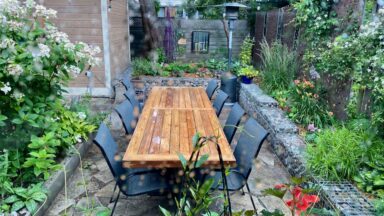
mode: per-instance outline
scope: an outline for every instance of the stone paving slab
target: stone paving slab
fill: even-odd
[[[84,206],[88,194],[88,200],[98,200],[91,203],[97,203],[97,206],[112,207],[109,201],[113,191],[114,183],[112,176],[102,155],[95,145],[93,145],[85,158],[83,158],[83,169],[78,168],[72,177],[67,180],[68,184],[67,189],[67,201],[65,198],[65,190],[63,189],[51,207],[47,212],[46,216],[51,216],[64,215],[64,208],[68,216],[95,215],[95,211],[89,211],[85,212],[74,206]],[[266,197],[262,196],[261,191],[265,189],[281,183],[288,183],[290,176],[276,156],[275,156],[269,143],[264,143],[258,158],[254,162],[254,167],[248,180],[256,206],[259,211],[266,208],[272,210],[279,208],[288,214],[288,210],[281,201],[270,197]],[[174,207],[172,196],[152,196],[144,195],[126,198],[122,195],[117,205],[114,215],[133,215],[149,215],[153,216],[160,215],[159,205],[163,206],[169,209]],[[240,192],[231,192],[232,209],[236,211],[253,209],[248,193],[245,188],[245,196]],[[225,107],[219,120],[224,123],[231,108]],[[214,205],[213,209],[221,209],[222,203],[218,202]],[[238,133],[234,139],[234,144],[239,136]],[[83,177],[86,181],[85,188],[83,182]],[[244,123],[245,117],[242,121]]]

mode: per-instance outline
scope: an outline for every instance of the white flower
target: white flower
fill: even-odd
[[[8,21],[7,24],[10,30],[13,31],[17,31],[21,30],[21,29],[24,25],[23,23],[11,20],[12,21]]]
[[[0,88],[0,90],[4,92],[4,94],[8,94],[8,92],[10,92],[12,90],[8,81],[7,83],[5,83],[3,87]]]
[[[36,5],[35,1],[33,0],[26,0],[25,5],[28,9],[31,9],[35,7]]]
[[[54,18],[58,17],[57,16],[57,11],[56,11],[52,9],[45,9],[47,8],[41,5],[36,5],[35,9],[35,13],[34,11],[33,16],[38,17],[43,17],[47,19]]]
[[[9,15],[15,16],[24,14],[25,11],[20,7],[19,1],[15,0],[1,0],[0,3],[0,12],[2,12],[6,14],[11,14]]]
[[[74,44],[69,42],[70,43],[66,43],[64,46],[64,50],[65,49],[68,51],[73,51],[75,49],[75,45]]]
[[[0,47],[1,49],[12,48],[14,47],[15,43],[12,39],[6,38],[4,40],[3,38],[0,44]]]
[[[81,120],[87,119],[85,118],[87,117],[86,114],[84,112],[78,112],[77,115],[80,119]]]
[[[9,74],[14,76],[18,76],[23,73],[23,68],[18,64],[13,64],[8,66],[8,70]]]
[[[44,57],[50,57],[50,48],[46,45],[39,43],[38,46],[40,51],[39,56]]]
[[[76,76],[81,73],[81,69],[75,66],[72,65],[68,67],[66,66],[64,66],[64,68],[67,72],[71,73],[75,76]]]
[[[53,33],[47,36],[52,39],[53,39],[58,43],[68,43],[70,42],[68,38],[68,35],[67,34],[62,32],[56,31],[56,29],[52,28]]]
[[[12,96],[17,100],[18,100],[22,99],[25,95],[22,93],[17,91],[13,93]]]
[[[82,141],[82,139],[81,135],[77,134],[78,135],[75,135],[74,139],[75,137],[75,139],[78,143]]]
[[[75,54],[78,60],[80,60],[86,57],[86,55],[84,53],[80,52],[76,52],[76,54]]]
[[[101,63],[101,58],[95,57],[90,56],[87,62],[87,63],[92,66],[99,66]]]

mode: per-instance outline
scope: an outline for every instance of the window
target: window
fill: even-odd
[[[209,47],[209,32],[197,31],[193,32],[192,33],[192,52],[197,53],[208,53]]]

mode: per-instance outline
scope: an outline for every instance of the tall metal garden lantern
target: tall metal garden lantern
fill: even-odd
[[[239,9],[242,8],[248,8],[247,6],[239,3],[230,2],[232,3],[225,3],[221,5],[221,6],[225,8],[225,14],[226,18],[228,21],[229,36],[228,51],[228,68],[230,71],[232,64],[232,44],[233,32],[234,28],[235,20],[237,20],[239,16]]]

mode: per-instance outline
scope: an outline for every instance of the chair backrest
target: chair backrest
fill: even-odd
[[[226,93],[221,90],[219,90],[217,95],[213,103],[213,106],[216,112],[217,116],[219,116],[221,112],[225,102],[228,98],[229,97]]]
[[[124,76],[123,80],[122,81],[123,84],[126,89],[127,90],[132,87],[132,84],[129,77],[128,76]]]
[[[137,98],[135,91],[134,92],[133,88],[128,89],[125,93],[124,92],[125,97],[129,100],[133,107],[135,111],[137,111],[141,112],[140,105],[140,103]]]
[[[138,111],[139,110],[135,111],[132,105],[129,100],[124,100],[121,104],[116,107],[115,109],[122,121],[126,132],[126,134],[132,134],[136,126],[138,119],[139,114]]]
[[[208,87],[207,85],[206,92],[207,94],[209,99],[211,99],[215,91],[218,87],[218,83],[217,80],[212,80],[208,82]]]
[[[236,166],[237,171],[241,173],[248,179],[252,168],[252,164],[254,159],[258,156],[259,152],[264,141],[269,134],[255,119],[251,118],[247,120],[234,152],[234,155],[236,159],[237,167]]]
[[[235,103],[232,108],[227,119],[223,129],[225,135],[229,143],[231,143],[234,136],[237,130],[237,128],[240,122],[242,117],[245,113],[245,112],[242,108],[238,103]]]
[[[96,136],[94,139],[95,144],[99,147],[115,179],[121,179],[118,177],[124,174],[124,170],[122,166],[121,158],[118,154],[118,146],[116,142],[115,142],[109,129],[104,123],[101,123]]]

